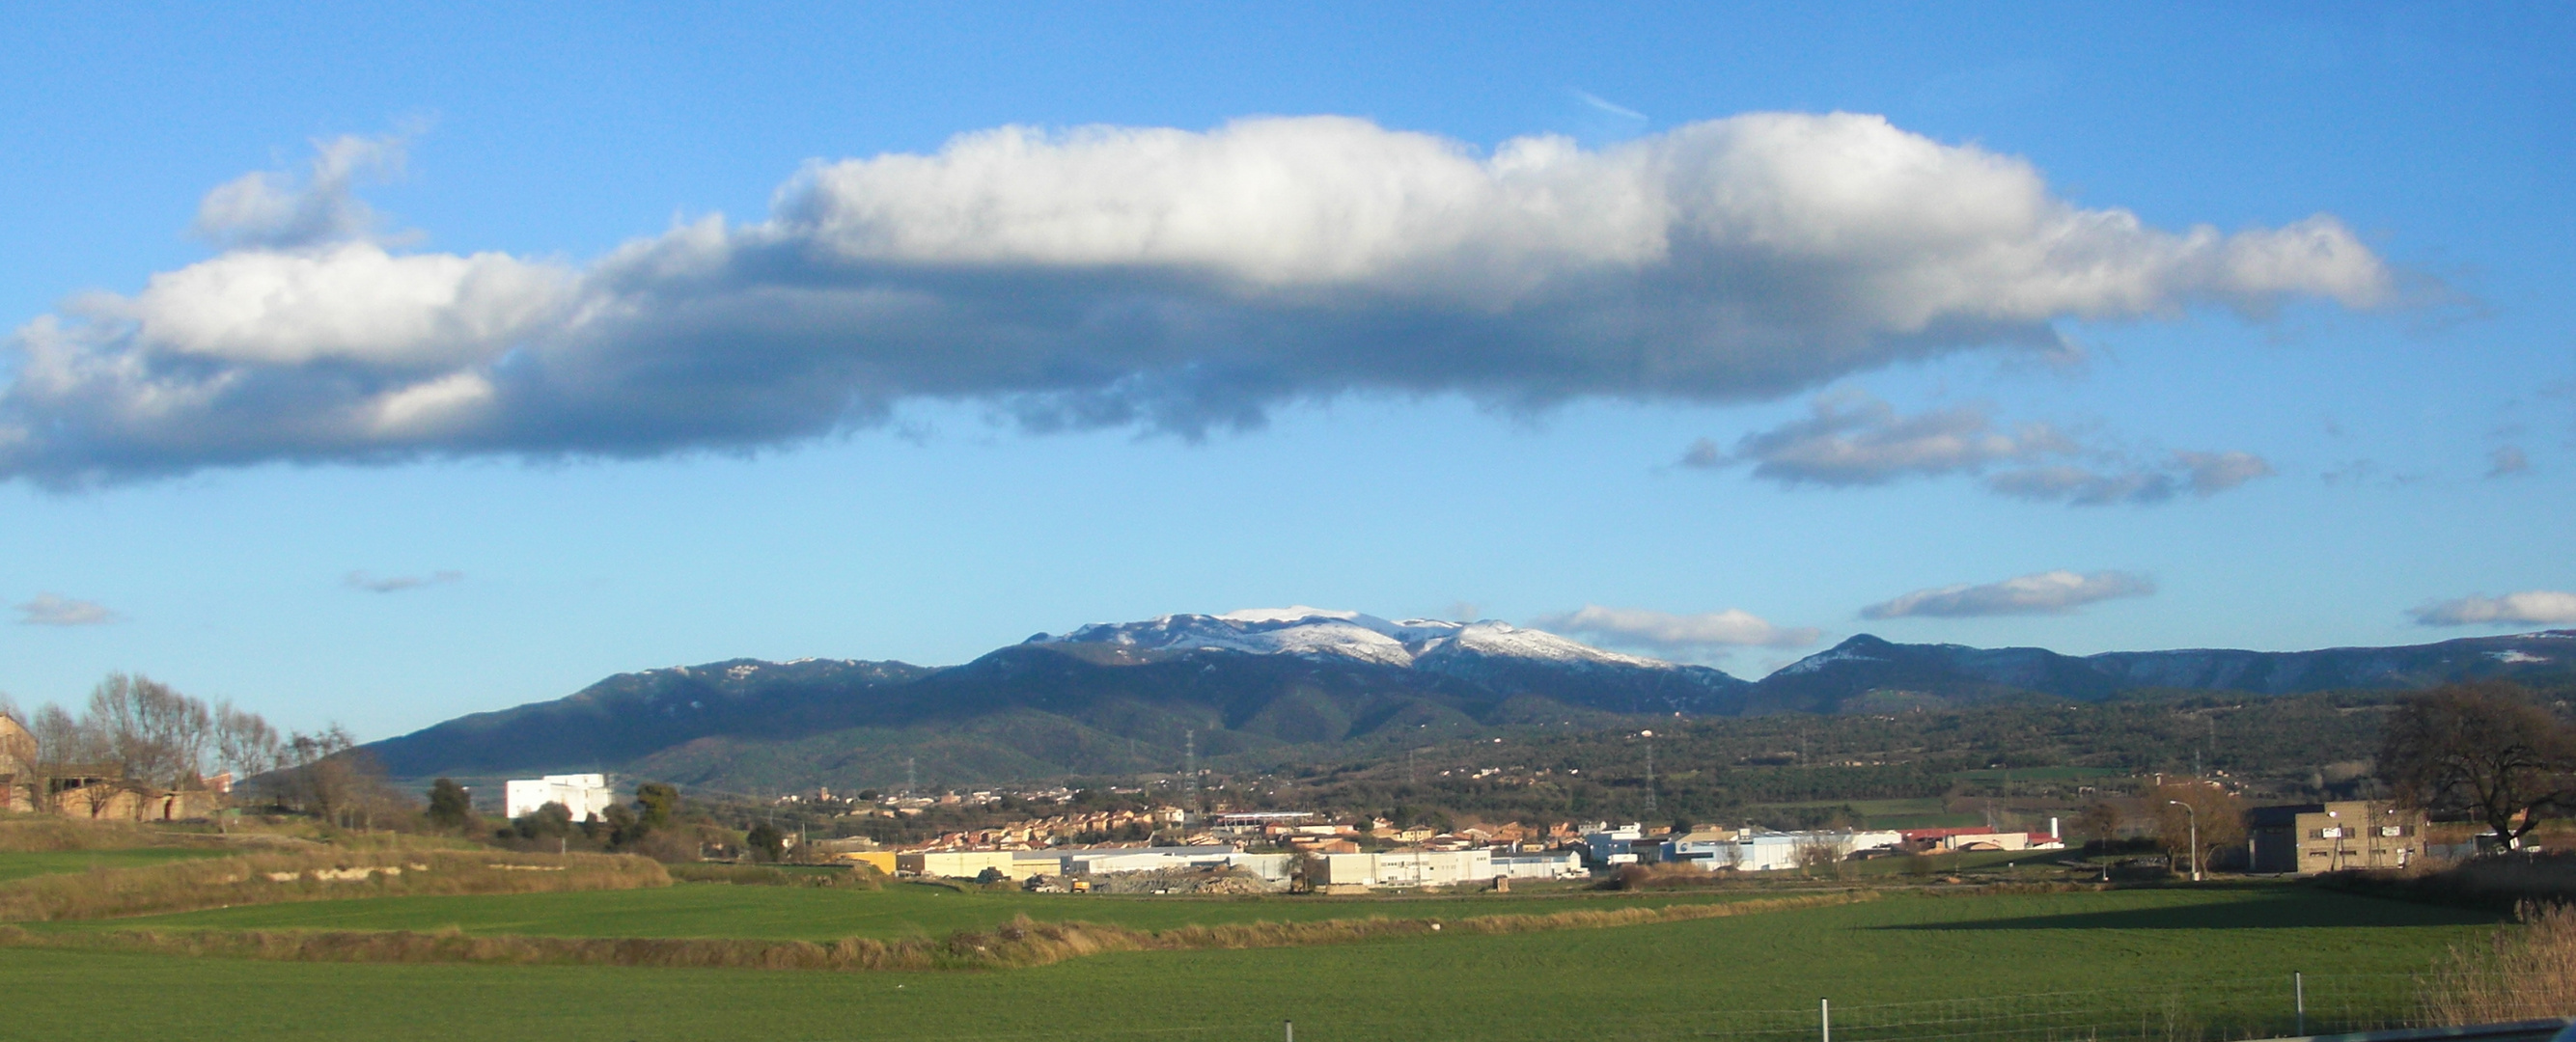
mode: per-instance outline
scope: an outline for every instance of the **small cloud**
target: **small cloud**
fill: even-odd
[[[2490,455],[2491,466],[2485,476],[2489,478],[2500,478],[2528,473],[2531,468],[2527,455],[2519,446],[2506,445],[2493,450]]]
[[[2275,470],[2261,457],[2243,451],[2213,452],[2179,451],[2173,454],[2175,463],[2188,474],[2188,488],[2193,494],[2204,497],[2237,487],[2251,480],[2275,475]]]
[[[2002,472],[1985,479],[1988,489],[1999,494],[2040,501],[2062,501],[2074,506],[2096,506],[2122,503],[2145,505],[2167,502],[2182,492],[2205,498],[2277,472],[2259,455],[2240,451],[2216,452],[2174,451],[2161,466],[2124,466],[2102,469],[2071,465],[2057,465]]]
[[[1731,455],[1705,439],[1693,445],[1681,462],[1693,467],[1722,467],[1752,461],[1754,476],[1790,485],[1811,483],[1834,487],[1877,485],[1910,476],[1926,476],[1978,470],[1990,464],[2076,451],[2073,442],[2046,424],[2033,424],[2011,431],[1999,430],[1983,407],[1969,406],[1903,416],[1885,401],[1860,393],[1842,393],[1816,398],[1808,417],[1743,437]]]
[[[459,581],[464,577],[460,571],[440,570],[424,576],[402,576],[374,577],[363,571],[353,571],[344,576],[344,583],[351,588],[379,593],[388,593]]]
[[[2147,596],[2155,592],[2155,585],[2145,577],[2118,571],[2101,571],[2088,574],[2061,570],[2032,574],[1981,585],[1958,585],[1914,591],[1861,610],[1862,617],[1873,619],[1909,617],[1972,617],[2031,614],[2066,614],[2085,604],[2113,598]]]
[[[2576,593],[2538,590],[2513,593],[2495,597],[2473,595],[2445,601],[2429,602],[2408,612],[2420,626],[2512,625],[2550,625],[2576,623]]]
[[[1904,478],[1983,473],[1997,466],[2010,466],[1984,479],[1988,491],[2018,498],[2083,505],[2160,503],[2185,491],[2205,497],[2275,473],[2269,463],[2253,453],[2176,451],[2159,464],[2136,464],[2115,451],[2087,446],[2048,423],[2029,423],[2006,430],[1982,406],[1973,405],[1908,415],[1867,394],[1839,394],[1817,398],[1810,416],[1743,437],[1731,453],[1705,438],[1688,447],[1679,462],[1686,467],[1710,469],[1751,462],[1753,475],[1787,485],[1872,486]]]
[[[2402,487],[2420,483],[2428,479],[2428,475],[2422,473],[2394,472],[2374,460],[2364,458],[2347,461],[2320,473],[2320,480],[2329,485],[2338,485]]]
[[[192,230],[201,237],[229,248],[292,249],[371,236],[381,222],[376,212],[352,193],[361,178],[399,175],[405,160],[405,140],[400,134],[374,138],[346,135],[313,142],[315,153],[301,181],[292,175],[266,171],[249,173],[210,191],[202,198]]]
[[[1567,634],[1579,634],[1609,644],[1650,649],[1671,654],[1707,653],[1729,648],[1753,646],[1784,648],[1813,645],[1821,634],[1815,627],[1782,628],[1738,608],[1698,614],[1676,614],[1650,610],[1587,605],[1578,611],[1545,616],[1533,621],[1535,628]]]
[[[1463,622],[1475,621],[1481,618],[1481,604],[1465,601],[1452,602],[1447,611],[1447,617],[1452,620]]]
[[[2077,506],[2094,506],[2124,503],[2143,505],[2168,501],[2176,494],[2177,480],[2171,475],[2141,471],[2099,471],[2071,464],[2009,471],[1985,479],[1986,488],[1998,494],[2038,501],[2061,501]]]
[[[96,602],[64,597],[48,592],[40,592],[32,599],[14,606],[20,614],[18,622],[23,625],[66,626],[103,625],[123,621],[124,616]]]
[[[1578,100],[1597,111],[1627,119],[1638,121],[1645,121],[1650,118],[1642,113],[1630,108],[1616,104],[1579,88],[1574,88],[1572,92]]]

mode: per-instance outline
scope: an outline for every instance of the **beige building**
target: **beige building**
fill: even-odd
[[[988,868],[997,869],[1007,877],[1015,871],[1016,852],[1005,850],[984,850],[980,851],[928,851],[896,854],[895,862],[898,872],[917,875],[972,879],[978,877]]]
[[[17,720],[6,714],[0,714],[0,808],[28,813],[35,809],[33,785],[37,779],[35,768],[38,752],[33,735]]]
[[[2422,811],[2399,808],[2382,801],[2346,801],[2329,803],[2259,807],[2246,812],[2250,872],[2307,875],[2347,869],[2401,869],[2423,857],[2428,820]]]
[[[20,812],[46,811],[72,818],[109,821],[175,821],[208,817],[223,807],[231,778],[222,774],[208,784],[173,791],[129,783],[120,768],[111,764],[53,764],[40,771],[42,752],[31,732],[20,721],[0,713],[0,808]]]

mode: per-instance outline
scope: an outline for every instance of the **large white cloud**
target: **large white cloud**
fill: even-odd
[[[1271,405],[1350,392],[1453,393],[1523,408],[1579,396],[1720,401],[1771,397],[1894,361],[1984,346],[2054,347],[2058,320],[2159,317],[2206,303],[2257,316],[2291,296],[2369,306],[2389,296],[2390,271],[2338,221],[2322,214],[2274,229],[2158,231],[2122,209],[2081,209],[2053,195],[2027,161],[1913,135],[1870,115],[1757,114],[1706,122],[1592,152],[1555,137],[1514,139],[1491,150],[1334,116],[1245,120],[1207,131],[1102,127],[1050,133],[1012,127],[958,137],[939,152],[812,164],[780,189],[768,220],[738,226],[714,217],[635,241],[589,264],[390,249],[351,192],[358,172],[398,162],[388,142],[332,141],[300,180],[258,174],[215,190],[201,207],[200,230],[226,250],[125,295],[93,294],[21,327],[8,345],[17,375],[0,396],[0,473],[68,483],[263,460],[374,460],[482,452],[642,454],[808,437],[880,418],[892,403],[918,397],[996,401],[1034,427],[1141,423],[1186,433],[1259,423]]]
[[[1534,628],[1588,637],[1598,642],[1675,654],[1710,654],[1737,647],[1754,646],[1785,648],[1809,646],[1817,641],[1821,631],[1807,627],[1781,627],[1741,609],[1691,614],[1680,614],[1641,609],[1587,605],[1579,610],[1533,619]]]
[[[2153,583],[2144,577],[2119,571],[2100,571],[2087,574],[2060,570],[2020,576],[1987,584],[1963,584],[1914,591],[1862,609],[1861,614],[1869,620],[1919,616],[1960,617],[2030,614],[2066,614],[2083,605],[2112,598],[2146,596],[2156,592]]]
[[[2473,595],[2449,600],[2430,602],[2408,612],[2421,626],[2498,625],[2552,625],[2576,623],[2576,592],[2533,590],[2495,596]]]

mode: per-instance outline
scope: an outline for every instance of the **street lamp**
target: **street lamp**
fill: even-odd
[[[2192,805],[2179,800],[2167,800],[2170,805],[2179,806],[2186,810],[2189,817],[2191,846],[2189,854],[2193,881],[2199,882],[2203,880],[2197,836],[2197,821],[2196,808]]]

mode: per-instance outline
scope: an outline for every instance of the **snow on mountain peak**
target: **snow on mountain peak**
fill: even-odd
[[[1272,622],[1295,621],[1311,618],[1333,618],[1349,620],[1362,617],[1362,613],[1346,610],[1322,609],[1301,605],[1282,608],[1261,608],[1241,609],[1213,616],[1219,620],[1246,622]]]
[[[1090,624],[1063,635],[1042,638],[1038,643],[1104,643],[1150,651],[1224,650],[1257,654],[1334,655],[1394,666],[1411,666],[1424,655],[1471,655],[1647,668],[1673,668],[1669,662],[1603,651],[1554,634],[1493,621],[1461,622],[1433,619],[1389,620],[1355,611],[1319,609],[1301,605],[1284,608],[1246,609],[1218,615],[1176,614],[1141,622]]]

